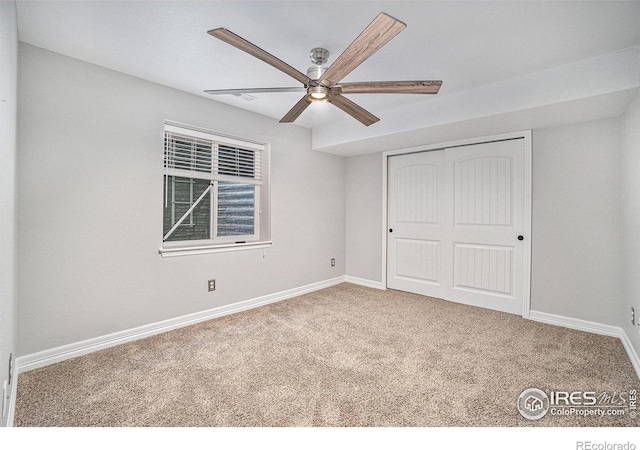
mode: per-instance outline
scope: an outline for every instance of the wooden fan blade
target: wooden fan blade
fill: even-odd
[[[385,81],[383,82],[364,82],[342,83],[332,88],[332,93],[337,94],[375,93],[411,94],[437,94],[442,84],[442,81]]]
[[[220,28],[208,31],[208,34],[221,40],[259,59],[274,67],[306,85],[316,86],[314,81],[309,79],[306,75],[277,58],[269,53],[230,31],[224,28]]]
[[[305,95],[279,122],[282,123],[290,123],[295,121],[300,115],[310,104],[310,100],[308,100],[306,95]]]
[[[317,81],[325,86],[330,87],[336,84],[363,62],[393,38],[406,27],[406,24],[384,13],[380,13],[374,20],[350,45],[334,62],[327,70]]]
[[[331,98],[330,102],[359,121],[366,126],[368,126],[380,120],[380,119],[353,102],[346,98],[340,95],[335,95]]]
[[[236,89],[209,90],[205,90],[204,92],[212,95],[226,95],[226,94],[238,96],[242,94],[263,93],[274,93],[301,92],[306,92],[306,87],[281,87],[279,88],[258,88]]]

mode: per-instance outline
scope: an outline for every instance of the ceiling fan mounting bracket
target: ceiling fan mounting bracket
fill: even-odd
[[[317,47],[312,49],[309,53],[309,57],[311,61],[315,65],[323,65],[327,63],[330,54],[328,50],[320,47]]]

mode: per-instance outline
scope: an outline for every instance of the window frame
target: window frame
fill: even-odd
[[[163,171],[165,191],[169,177],[189,178],[193,184],[194,179],[206,180],[210,181],[210,192],[206,194],[210,199],[210,220],[209,225],[210,239],[171,241],[165,240],[164,224],[161,230],[161,244],[159,252],[162,257],[242,250],[257,248],[265,248],[271,246],[270,233],[270,144],[231,136],[175,122],[165,121],[163,129]],[[254,186],[253,234],[226,236],[218,236],[218,186],[221,181],[238,184],[249,184]],[[211,141],[211,171],[207,172],[165,166],[165,141],[166,133],[207,141]],[[235,176],[217,173],[219,169],[217,145],[233,147],[253,151],[258,158],[253,169],[258,172],[259,177]],[[181,225],[192,220],[192,212]],[[174,224],[180,219],[175,217]],[[170,204],[172,209],[176,205]],[[197,201],[193,197],[192,202]]]
[[[176,180],[176,177],[173,177],[171,181],[172,188],[171,189],[172,193],[171,200],[171,222],[174,223],[176,222],[176,204],[188,204],[190,208],[195,201],[193,193],[193,188],[194,184],[193,178],[189,179],[191,181],[186,181]],[[189,202],[176,201],[176,183],[189,183]],[[188,224],[182,223],[181,226],[194,226],[193,213],[190,213],[188,218],[189,222]],[[165,183],[165,187],[167,186]]]

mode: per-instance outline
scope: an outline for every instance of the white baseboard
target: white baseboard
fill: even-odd
[[[596,334],[609,336],[620,337],[621,328],[609,325],[563,316],[531,310],[529,318],[536,321],[549,324],[561,326],[582,331],[590,332]]]
[[[8,410],[8,415],[7,420],[6,427],[13,427],[13,423],[14,419],[15,409],[17,394],[17,382],[18,378],[17,371],[14,370],[14,375],[12,381],[11,391]],[[16,365],[17,367],[17,360]]]
[[[377,289],[382,290],[386,290],[386,286],[382,282],[369,280],[351,276],[347,276],[343,277],[345,282],[363,286]]]
[[[623,328],[569,317],[535,311],[530,311],[529,319],[540,322],[597,334],[615,337],[620,339],[634,369],[640,380],[640,359],[632,344]]]
[[[629,338],[625,330],[621,328],[622,334],[620,338],[625,349],[629,357],[637,375],[640,379],[640,358]]]
[[[335,278],[243,301],[146,325],[58,347],[18,357],[16,361],[16,374],[31,370],[68,359],[125,343],[201,322],[284,300],[345,282],[345,276]]]

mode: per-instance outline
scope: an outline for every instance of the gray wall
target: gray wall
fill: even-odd
[[[346,275],[367,280],[381,281],[382,235],[382,198],[383,192],[381,180],[382,176],[382,157],[378,154],[347,158],[346,233]]]
[[[638,91],[630,103],[623,117],[623,260],[624,264],[623,275],[623,298],[620,322],[635,348],[636,352],[640,355],[640,214],[640,91]],[[636,327],[631,325],[630,307],[634,306],[636,313]]]
[[[620,118],[532,131],[533,173],[532,224],[532,309],[538,311],[614,325],[618,325],[618,300],[621,294],[621,206],[620,167],[621,123]],[[356,210],[347,212],[347,274],[380,282],[382,278],[382,264],[380,255],[370,250],[381,248],[382,195],[381,154],[348,158],[347,164],[347,206]]]
[[[16,163],[16,145],[17,41],[16,11],[14,2],[0,2],[0,396],[4,382],[8,377],[8,367],[9,355],[16,352],[16,243]],[[0,426],[6,425],[8,419],[0,413]]]
[[[345,158],[312,151],[310,131],[198,97],[118,73],[21,43],[19,48],[18,183],[18,233],[19,355],[24,355],[99,336],[344,275],[345,231]],[[158,255],[162,234],[162,131],[165,118],[227,134],[271,143],[272,248],[257,250],[165,258]],[[208,294],[205,280],[216,278],[218,290]],[[336,267],[330,267],[330,258],[337,258]]]
[[[533,131],[532,268],[531,306],[534,310],[611,325],[618,325],[619,300],[621,296],[622,248],[621,195],[621,118],[597,121]]]

